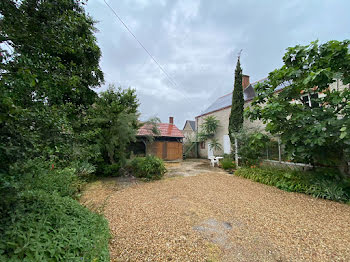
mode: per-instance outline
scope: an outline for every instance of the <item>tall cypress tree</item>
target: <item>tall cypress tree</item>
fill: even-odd
[[[241,130],[243,126],[243,122],[244,118],[243,119],[244,99],[243,93],[242,78],[242,69],[240,63],[240,57],[239,55],[235,71],[235,75],[234,88],[232,96],[232,103],[230,116],[229,121],[229,135],[231,140],[231,144],[234,140],[235,134]]]

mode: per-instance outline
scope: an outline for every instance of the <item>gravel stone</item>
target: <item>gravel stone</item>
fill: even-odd
[[[95,210],[100,210],[108,220],[112,235],[110,242],[111,261],[350,261],[350,205],[318,199],[302,194],[287,192],[242,178],[230,175],[217,168],[210,168],[207,161],[185,161],[178,164],[172,164],[171,170],[165,179],[156,182],[144,183],[131,182],[129,186],[118,187],[118,181],[105,183],[100,181],[88,187],[81,200],[83,204]],[[179,178],[173,174],[182,174]]]

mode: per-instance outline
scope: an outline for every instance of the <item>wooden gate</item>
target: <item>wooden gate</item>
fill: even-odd
[[[172,160],[181,159],[182,157],[182,143],[176,142],[166,142],[167,144],[167,160]]]
[[[149,153],[158,157],[165,160],[173,160],[182,159],[182,143],[178,142],[166,141],[156,141],[150,144],[149,143],[149,148],[148,153]]]

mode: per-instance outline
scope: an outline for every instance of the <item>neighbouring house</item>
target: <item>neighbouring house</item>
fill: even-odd
[[[183,142],[185,143],[189,142],[194,141],[196,134],[196,126],[195,121],[191,120],[186,120],[185,124],[182,131],[184,136],[184,138]]]
[[[186,120],[184,127],[182,131],[184,135],[183,146],[183,154],[185,158],[197,158],[198,156],[197,152],[196,125],[195,121],[191,120]]]
[[[174,121],[173,117],[169,117],[169,123],[161,123],[157,124],[157,126],[159,133],[158,135],[153,135],[152,131],[152,127],[150,124],[146,124],[139,128],[137,135],[137,142],[133,146],[134,153],[138,155],[147,155],[149,154],[154,155],[164,160],[175,160],[182,159],[183,155],[183,149],[182,144],[184,136],[182,132],[174,125]],[[153,136],[153,140],[149,138]]]
[[[215,152],[215,154],[221,155],[224,154],[229,154],[231,151],[231,145],[228,133],[229,118],[231,110],[232,100],[232,92],[219,98],[205,110],[199,115],[195,117],[196,123],[197,131],[200,132],[200,127],[203,123],[205,118],[209,116],[213,116],[220,121],[220,125],[217,130],[215,137],[222,146],[223,149],[218,152]],[[254,90],[254,86],[258,83],[266,80],[266,78],[260,80],[255,82],[251,83],[248,75],[243,75],[242,80],[242,84],[244,91],[243,93],[245,102],[244,107],[248,106],[256,95]],[[206,158],[214,154],[212,150],[209,146],[209,141],[199,143],[198,152],[199,157]],[[243,124],[246,129],[252,128],[257,129],[263,129],[264,125],[260,120],[258,120],[251,122],[245,119]]]
[[[227,154],[231,153],[231,145],[228,133],[228,128],[232,102],[232,92],[219,98],[199,115],[195,117],[197,132],[200,132],[200,127],[206,117],[213,116],[220,121],[220,126],[217,130],[215,137],[222,146],[223,149],[214,153],[217,155]],[[242,84],[244,91],[244,102],[245,100],[244,108],[250,105],[256,95],[254,89],[255,85],[266,80],[267,78],[251,83],[248,75],[243,75]],[[206,158],[214,154],[213,150],[209,146],[209,141],[199,143],[198,152],[199,157]],[[264,130],[265,126],[262,121],[256,120],[252,122],[248,119],[244,119],[243,127],[247,130],[251,129],[258,130]],[[345,85],[339,80],[337,80],[329,86],[331,90],[342,90],[345,88],[350,88],[350,85]],[[315,96],[320,97],[325,95],[317,92],[312,94],[304,94],[301,98],[301,102],[310,104],[310,96]],[[276,88],[275,92],[278,93],[285,87],[281,85]]]

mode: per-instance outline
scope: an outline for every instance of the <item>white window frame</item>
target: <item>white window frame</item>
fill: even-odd
[[[319,97],[320,99],[319,94],[318,92],[314,92],[312,93],[308,93],[301,96],[301,102],[304,103],[303,100],[304,97],[307,97],[308,98],[307,102],[310,108],[312,108],[311,95],[316,94],[318,99]]]

